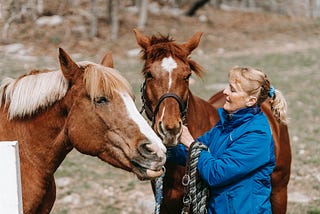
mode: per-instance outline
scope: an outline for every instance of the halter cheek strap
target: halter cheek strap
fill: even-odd
[[[167,98],[173,98],[178,102],[181,116],[182,119],[185,120],[188,104],[189,96],[186,103],[183,102],[183,101],[177,94],[173,93],[166,93],[161,96],[158,101],[154,110],[155,111],[152,111],[150,106],[150,102],[147,102],[146,92],[145,88],[146,86],[146,82],[144,81],[141,87],[141,97],[143,105],[142,108],[140,112],[141,113],[145,110],[147,116],[150,121],[152,121],[152,128],[154,125],[155,121],[155,117],[159,110],[160,105],[164,99],[165,100]]]

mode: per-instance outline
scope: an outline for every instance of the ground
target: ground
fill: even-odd
[[[316,97],[319,91],[319,51],[320,21],[296,17],[292,17],[263,13],[248,13],[237,11],[221,11],[209,6],[198,12],[196,17],[188,17],[161,12],[157,14],[150,14],[146,27],[140,31],[147,35],[160,33],[165,35],[169,34],[177,41],[183,43],[195,33],[200,31],[204,33],[199,46],[192,55],[205,69],[207,73],[203,81],[193,77],[194,83],[192,87],[196,94],[206,99],[224,86],[226,81],[226,72],[232,65],[243,64],[262,67],[269,74],[275,85],[283,91],[288,101],[291,120],[289,128],[293,154],[292,172],[289,188],[289,198],[288,213],[320,213],[320,172],[318,155],[320,150],[319,141],[319,112],[320,104]],[[74,57],[80,60],[90,60],[99,62],[105,52],[112,51],[116,66],[130,81],[135,91],[137,107],[141,106],[139,87],[142,82],[140,72],[142,64],[137,53],[138,49],[133,32],[137,22],[137,16],[133,13],[124,11],[121,15],[121,26],[118,40],[110,41],[110,27],[101,18],[99,22],[99,33],[97,38],[88,38],[85,32],[75,30],[88,28],[87,21],[79,18],[75,13],[65,13],[63,25],[53,26],[37,26],[30,20],[13,24],[10,29],[8,43],[23,44],[14,46],[7,46],[3,43],[0,49],[0,80],[5,76],[11,76],[16,77],[30,69],[36,68],[57,67],[58,63],[57,59],[58,47],[62,47]],[[153,198],[149,182],[138,180],[134,175],[109,166],[94,158],[82,155],[73,150],[56,173],[57,183],[57,199],[53,213],[128,213],[132,214],[141,213],[152,213],[153,205]]]

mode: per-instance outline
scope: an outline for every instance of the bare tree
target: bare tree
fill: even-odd
[[[112,25],[111,34],[111,40],[116,40],[118,38],[119,24],[119,15],[120,1],[116,0],[109,0],[111,7],[111,21]]]
[[[197,10],[204,6],[207,3],[211,1],[209,0],[200,0],[196,1],[186,13],[187,16],[194,16]]]
[[[320,13],[320,0],[309,0],[309,6],[310,4],[309,8],[310,12],[310,17],[315,18],[315,17],[319,17]]]
[[[8,40],[8,35],[9,29],[11,24],[16,21],[20,21],[23,17],[27,18],[28,17],[32,18],[34,21],[36,18],[36,12],[35,10],[37,2],[33,0],[29,0],[26,2],[22,0],[10,0],[12,1],[8,1],[7,14],[5,18],[4,25],[2,31],[2,33],[1,38],[3,42],[7,42]]]
[[[251,8],[255,8],[256,7],[256,3],[255,0],[242,0],[241,2],[241,6],[245,8],[249,8],[247,7]]]
[[[138,22],[138,27],[139,29],[143,29],[145,26],[147,20],[148,4],[148,0],[141,0],[140,11]]]
[[[91,0],[91,5],[90,12],[91,10],[91,15],[90,20],[91,18],[90,31],[89,36],[92,37],[93,37],[97,36],[98,32],[98,24],[97,11],[97,7],[96,0]]]

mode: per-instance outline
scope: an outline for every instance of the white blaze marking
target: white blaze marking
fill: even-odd
[[[142,116],[137,109],[135,104],[132,99],[128,94],[120,93],[120,95],[124,102],[128,113],[130,118],[137,124],[140,129],[140,130],[152,143],[156,143],[160,148],[164,153],[166,150],[166,149],[161,140],[152,129],[148,124],[147,122]]]
[[[168,91],[170,88],[172,83],[172,79],[171,76],[172,72],[176,67],[177,69],[177,64],[174,59],[170,56],[171,57],[163,58],[161,65],[163,69],[169,73],[169,79],[168,88],[169,86]]]
[[[164,106],[160,120],[161,122],[163,120],[165,109],[165,108]]]

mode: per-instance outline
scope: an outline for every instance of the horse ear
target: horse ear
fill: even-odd
[[[198,32],[192,36],[186,43],[185,43],[181,45],[187,50],[190,55],[191,53],[194,49],[198,47],[201,37],[203,33],[204,32]]]
[[[59,48],[59,57],[60,67],[64,76],[69,80],[71,80],[73,76],[74,76],[76,72],[79,68],[79,67],[71,58],[62,48]]]
[[[136,40],[139,46],[145,50],[150,46],[150,41],[147,37],[143,35],[136,29],[132,30],[134,31],[136,38]]]
[[[107,67],[114,68],[113,58],[112,56],[112,52],[109,52],[105,54],[101,62],[101,65],[103,65]]]

